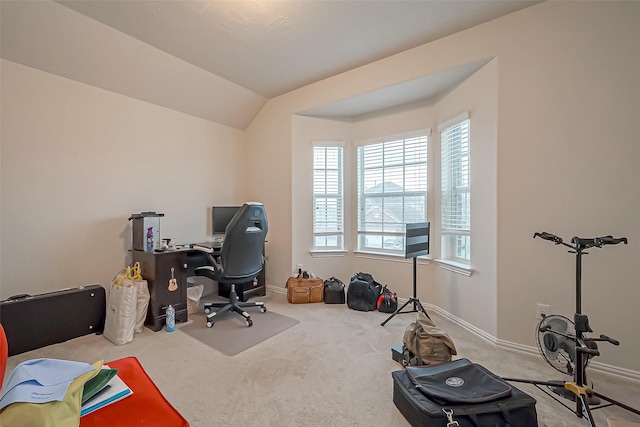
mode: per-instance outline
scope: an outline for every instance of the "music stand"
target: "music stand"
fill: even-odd
[[[417,257],[429,254],[429,246],[430,222],[424,222],[422,223],[406,224],[405,245],[405,259],[409,258],[413,258],[413,295],[400,307],[383,322],[381,324],[382,327],[397,314],[401,314],[423,312],[430,320],[430,317],[420,302],[417,296]],[[405,307],[413,302],[413,309],[408,311],[402,311]]]

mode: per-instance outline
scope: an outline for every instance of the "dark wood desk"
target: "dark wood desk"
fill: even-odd
[[[166,306],[171,305],[176,309],[176,322],[184,322],[188,321],[187,300],[187,278],[195,275],[195,267],[209,264],[203,252],[189,248],[151,252],[132,250],[133,257],[133,263],[140,262],[143,278],[147,281],[150,294],[150,300],[145,325],[153,331],[159,331],[164,327],[166,319]],[[236,284],[236,292],[240,301],[246,301],[253,296],[266,296],[265,265],[256,280],[245,283]],[[228,298],[230,291],[230,284],[218,284],[218,295]],[[218,255],[222,244],[218,242],[206,242],[199,245],[214,248],[213,256]],[[178,285],[175,289],[172,285],[172,280]]]

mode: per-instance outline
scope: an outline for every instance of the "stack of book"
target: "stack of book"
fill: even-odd
[[[103,365],[101,371],[93,378],[85,383],[83,393],[81,411],[80,415],[84,416],[101,408],[130,396],[133,392],[117,374],[118,369],[110,369],[108,365]]]

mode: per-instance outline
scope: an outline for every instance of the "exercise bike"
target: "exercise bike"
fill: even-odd
[[[640,411],[597,392],[587,385],[586,367],[590,359],[600,355],[596,342],[606,342],[618,346],[618,341],[603,334],[596,338],[587,337],[583,334],[592,332],[587,315],[581,313],[581,278],[582,256],[588,254],[585,250],[592,248],[600,248],[606,245],[627,244],[627,239],[609,236],[590,238],[573,237],[570,244],[564,242],[562,238],[550,233],[542,232],[533,236],[570,248],[568,252],[576,255],[576,309],[573,322],[561,316],[553,315],[544,317],[537,327],[538,345],[543,356],[552,366],[561,372],[573,375],[573,381],[544,381],[510,378],[502,378],[507,381],[532,384],[562,405],[573,412],[577,417],[586,419],[591,427],[597,426],[591,411],[615,405],[640,416]],[[560,354],[564,354],[564,369],[554,365],[551,359]],[[556,395],[575,401],[575,409],[565,404]]]

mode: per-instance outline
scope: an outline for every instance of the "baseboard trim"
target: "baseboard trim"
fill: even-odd
[[[267,291],[268,291],[279,294],[287,294],[287,290],[285,287],[272,285],[266,284],[265,286]]]
[[[439,307],[432,304],[423,304],[426,310],[428,308],[434,311],[443,317],[444,317],[462,327],[470,332],[491,344],[496,345],[498,340],[494,337],[486,332],[467,322],[459,318],[444,310]]]

